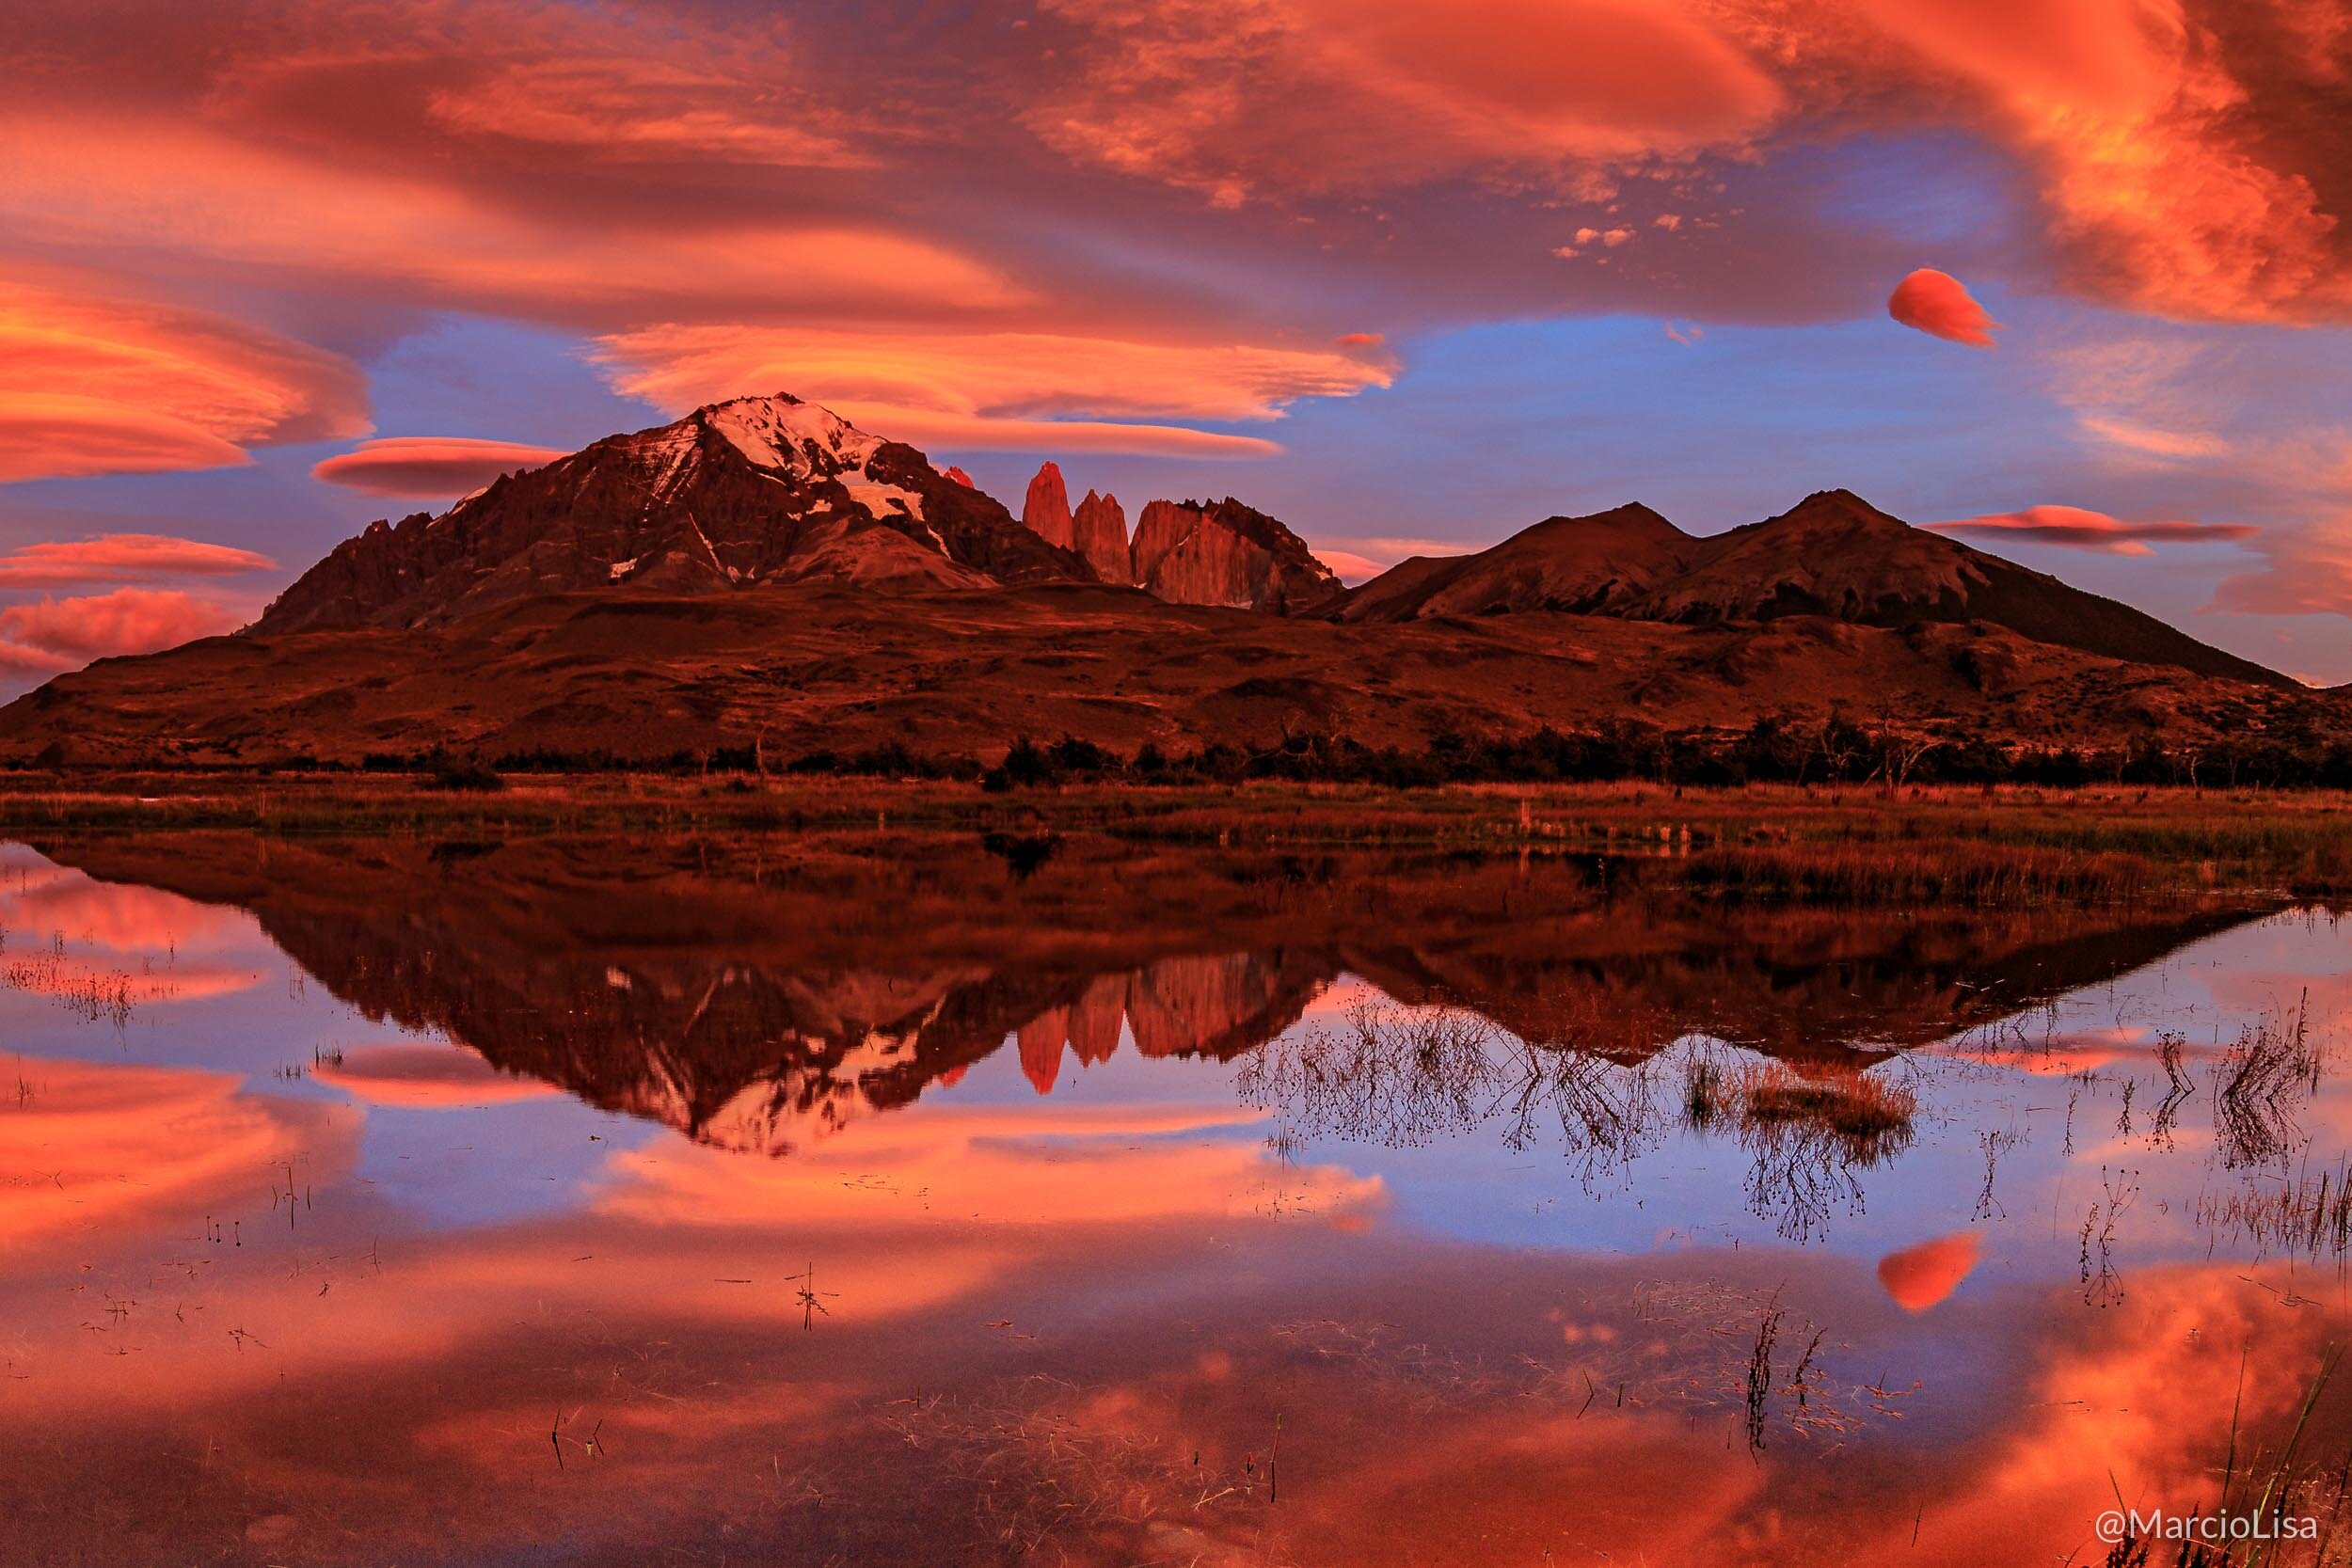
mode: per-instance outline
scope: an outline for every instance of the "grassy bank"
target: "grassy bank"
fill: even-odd
[[[0,832],[40,832],[233,827],[287,834],[415,832],[452,837],[575,832],[837,831],[869,828],[1032,835],[1088,831],[1147,841],[1296,848],[1376,845],[1601,855],[1674,862],[1677,879],[1729,897],[2018,900],[2155,896],[2200,891],[2271,891],[2315,897],[2352,894],[2352,795],[2145,787],[1740,786],[1711,789],[1637,784],[1458,785],[1426,789],[1268,783],[1232,786],[1082,785],[992,792],[966,783],[607,774],[514,777],[466,789],[415,775],[325,776],[176,773],[0,778]]]

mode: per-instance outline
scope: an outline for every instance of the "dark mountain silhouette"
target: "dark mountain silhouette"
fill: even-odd
[[[1584,517],[1549,519],[1474,556],[1409,560],[1354,591],[1333,612],[1349,621],[1394,621],[1439,615],[1481,615],[1540,610],[1713,626],[1802,616],[1895,629],[1925,624],[1990,623],[2043,643],[2233,680],[2292,688],[2290,678],[2192,639],[2152,616],[1893,517],[1846,490],[1817,493],[1788,513],[1717,535],[1694,538],[1638,503]]]

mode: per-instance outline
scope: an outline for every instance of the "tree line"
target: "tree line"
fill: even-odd
[[[1437,735],[1420,748],[1368,744],[1341,734],[1293,734],[1264,747],[1220,741],[1183,750],[1148,742],[1131,753],[1070,735],[1047,742],[1022,736],[993,765],[968,753],[921,753],[898,741],[858,750],[819,749],[782,758],[762,745],[724,745],[648,758],[545,748],[460,758],[443,746],[417,754],[371,753],[364,771],[424,771],[453,788],[485,787],[503,774],[647,771],[781,776],[849,776],[977,783],[993,792],[1078,784],[1198,784],[1272,780],[1412,788],[1460,783],[1655,783],[1696,786],[1758,784],[2082,785],[2103,784],[2271,789],[2352,788],[2352,741],[2310,730],[2275,730],[2182,744],[2150,733],[2122,743],[2031,744],[1897,729],[1836,716],[1809,723],[1765,716],[1740,731],[1671,731],[1626,718],[1583,732],[1545,728],[1510,736]]]

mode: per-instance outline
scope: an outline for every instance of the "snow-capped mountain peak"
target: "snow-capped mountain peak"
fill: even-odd
[[[421,515],[349,539],[286,592],[253,628],[263,635],[337,626],[437,626],[549,594],[629,588],[691,595],[796,582],[952,589],[1027,582],[1095,580],[1085,560],[1039,541],[991,498],[941,473],[916,450],[866,434],[818,404],[779,393],[707,404],[666,425],[607,438],[541,468],[510,475],[437,518]]]
[[[786,394],[739,398],[698,408],[692,418],[722,436],[748,459],[763,467],[786,470],[803,477],[816,470],[834,474],[850,467],[861,467],[885,442],[859,430],[827,409]]]

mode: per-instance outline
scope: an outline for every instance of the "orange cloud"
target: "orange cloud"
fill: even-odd
[[[366,398],[358,371],[346,360],[225,318],[184,309],[74,294],[0,281],[0,481],[230,466],[246,463],[246,446],[353,436],[368,429]]]
[[[1346,581],[1355,582],[1375,577],[1406,559],[1420,556],[1442,557],[1474,552],[1486,546],[1455,541],[1386,536],[1358,536],[1337,537],[1320,535],[1309,542],[1313,552]]]
[[[26,240],[110,255],[128,245],[166,247],[186,261],[367,290],[376,294],[563,321],[723,309],[981,309],[1012,307],[1029,296],[1000,271],[946,245],[872,218],[754,216],[719,202],[655,223],[618,223],[583,202],[577,211],[529,204],[440,182],[425,159],[416,170],[333,163],[240,141],[212,127],[126,108],[120,113],[0,117],[0,204]],[[365,434],[362,426],[324,433],[337,436]]]
[[[40,1173],[42,1180],[11,1182],[9,1201],[0,1207],[0,1244],[20,1245],[71,1231],[100,1229],[109,1234],[182,1220],[196,1204],[248,1201],[260,1173],[275,1163],[308,1153],[328,1155],[335,1168],[348,1164],[358,1125],[353,1115],[282,1098],[246,1096],[234,1075],[176,1069],[28,1060],[16,1069],[33,1088],[29,1099],[0,1120],[0,1171]]]
[[[1067,74],[1032,103],[1025,122],[1046,144],[1074,159],[1196,189],[1222,207],[1263,197],[1392,188],[1462,175],[1506,180],[1545,173],[1574,182],[1580,165],[1680,158],[1708,147],[1743,144],[1783,108],[1783,91],[1738,42],[1681,7],[1628,0],[1498,0],[1471,16],[1406,0],[1201,0],[1184,6],[1137,7],[1116,0],[1047,0],[1050,16],[1081,31]]]
[[[2279,531],[2263,547],[2270,562],[2263,569],[2231,576],[2217,583],[2210,608],[2215,610],[2264,615],[2352,614],[2352,508],[2341,507],[2296,531]]]
[[[1345,396],[1391,383],[1394,369],[1387,359],[1368,354],[1238,344],[1180,344],[1030,332],[975,333],[670,325],[606,337],[600,353],[619,390],[675,409],[747,392],[783,388],[821,403],[876,435],[964,449],[1119,451],[1177,456],[1248,456],[1279,451],[1268,440],[1127,420],[1272,420],[1298,398]]]
[[[1248,1131],[1263,1118],[1257,1113],[1238,1109],[1101,1105],[1013,1112],[946,1104],[915,1106],[885,1119],[861,1122],[792,1160],[748,1162],[706,1146],[614,1154],[612,1182],[598,1209],[669,1228],[792,1219],[799,1226],[870,1216],[871,1200],[859,1184],[878,1181],[901,1191],[955,1192],[965,1209],[998,1222],[1132,1227],[1158,1221],[1248,1214],[1258,1203],[1268,1166],[1260,1139],[1215,1133]],[[1329,1166],[1305,1168],[1325,1213],[1372,1212],[1387,1200],[1381,1180]],[[1073,1140],[1087,1140],[1088,1179],[1073,1182],[1061,1150]]]
[[[74,661],[19,644],[0,641],[0,678],[10,676],[29,676],[43,680],[52,675],[75,667]]]
[[[395,437],[367,441],[356,450],[323,460],[311,468],[313,478],[372,494],[395,497],[448,497],[469,493],[516,469],[538,467],[568,454],[563,450],[496,440],[456,437]]]
[[[2080,429],[2105,442],[2148,456],[2176,460],[2218,456],[2229,451],[2227,442],[2206,434],[2164,429],[2125,419],[2087,414],[2077,417]]]
[[[2264,504],[2279,522],[2265,531],[2255,547],[2266,560],[2261,568],[2226,578],[2217,585],[2208,609],[2263,615],[2352,614],[2352,436],[2339,429],[2265,444],[2262,478],[2273,490]]]
[[[2075,282],[2096,296],[2182,318],[2289,320],[2344,313],[2352,304],[2340,220],[2322,192],[2343,187],[2330,135],[2342,68],[2296,28],[2288,10],[2219,0],[2092,0],[2056,8],[2032,0],[1982,0],[1964,6],[1922,6],[1908,0],[1867,0],[1863,15],[1900,53],[1870,62],[1888,73],[1924,72],[1930,84],[1955,87],[1992,134],[2022,153],[2035,168],[2052,235],[2066,252]]]
[[[420,1],[399,7],[357,7],[279,0],[268,7],[269,33],[224,53],[206,103],[211,117],[243,127],[276,130],[300,124],[314,141],[325,134],[428,130],[485,161],[513,148],[547,148],[603,163],[694,160],[803,167],[862,167],[868,160],[843,140],[856,116],[815,94],[823,78],[800,61],[786,24],[763,19],[739,24],[706,15],[690,25],[654,7],[575,7],[519,0]],[[367,102],[371,113],[351,114],[354,102]]]
[[[1708,187],[1668,183],[1703,158],[1769,159],[1777,129],[1802,118],[1812,135],[1957,124],[2021,163],[2069,284],[2094,297],[2187,319],[2302,321],[2352,313],[2345,176],[2335,135],[2344,33],[2313,26],[2302,8],[2210,0],[2083,0],[2055,12],[2040,0],[1927,6],[1909,0],[1745,0],[1634,5],[1520,1],[1470,19],[1409,0],[1201,0],[1180,6],[1136,6],[1118,0],[1053,0],[1048,14],[1081,30],[1068,79],[1029,103],[1030,129],[1068,157],[1201,193],[1216,206],[1406,189],[1448,179],[1586,201],[1600,221],[1646,176],[1678,204],[1649,222],[1668,235],[1727,217],[1756,230],[1757,214],[1679,210]],[[1591,240],[1630,230],[1596,220]],[[1583,238],[1562,252],[1591,255]]]
[[[564,18],[564,38],[527,40],[527,47],[548,53],[487,65],[474,79],[433,90],[427,108],[434,122],[464,135],[538,143],[614,160],[697,158],[784,166],[861,167],[872,162],[823,124],[828,118],[777,90],[786,63],[759,40],[671,30],[665,37],[633,26],[626,16],[578,13]],[[503,27],[508,51],[520,42]]]
[[[2252,1281],[2243,1264],[2151,1269],[2134,1275],[2125,1299],[2098,1315],[2100,1334],[2083,1332],[2078,1302],[2071,1330],[2053,1333],[2036,1356],[2037,1372],[2014,1403],[2018,1416],[1947,1490],[1903,1520],[1859,1520],[1840,1544],[1854,1560],[2016,1561],[2087,1539],[2090,1522],[2122,1497],[2127,1505],[2186,1516],[2192,1508],[2211,1508],[2234,1427],[2240,1453],[2282,1440],[2320,1361],[2325,1319],[2268,1308],[2276,1291]]]
[[[1981,1241],[1976,1232],[1964,1231],[1929,1241],[1884,1257],[1878,1265],[1877,1275],[1890,1298],[1909,1312],[1922,1312],[1947,1299],[1977,1264]]]
[[[222,576],[276,569],[276,561],[250,550],[170,536],[140,533],[117,533],[67,542],[44,542],[23,546],[0,555],[0,589],[40,589],[104,582],[142,583],[168,578]]]
[[[1890,316],[1898,322],[1928,334],[1970,346],[1989,349],[1996,346],[1991,333],[2000,327],[1955,277],[1932,268],[1919,268],[1905,277],[1890,295],[1887,307]]]
[[[1384,564],[1350,551],[1336,549],[1322,545],[1311,545],[1311,551],[1346,583],[1353,585],[1373,578],[1387,569]]]
[[[42,934],[58,933],[143,960],[146,972],[153,975],[156,965],[167,965],[177,974],[177,951],[199,944],[217,947],[252,925],[249,916],[155,889],[126,883],[96,881],[82,873],[54,870],[44,878],[18,872],[7,895],[0,895],[0,916],[9,927]]]
[[[457,1046],[406,1043],[348,1049],[339,1061],[321,1061],[310,1075],[371,1103],[405,1108],[461,1109],[495,1102],[548,1097],[561,1092],[547,1083],[503,1072],[471,1052]]]
[[[1997,542],[2003,540],[2089,549],[2122,555],[2149,555],[2153,543],[2203,543],[2236,542],[2251,538],[2262,531],[2250,524],[2178,521],[2124,521],[2102,513],[2075,507],[2043,504],[2015,512],[1986,515],[1970,518],[1929,523],[1922,526],[1943,532]]]
[[[235,629],[240,621],[220,606],[178,591],[126,588],[102,594],[0,608],[0,640],[20,649],[30,649],[72,665],[105,657],[151,652]]]

